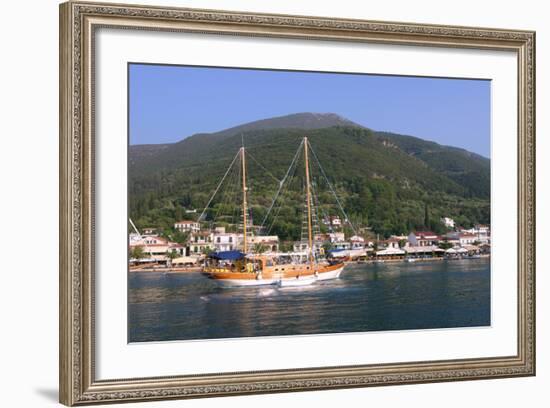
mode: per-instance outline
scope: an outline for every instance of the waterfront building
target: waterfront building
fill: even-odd
[[[345,249],[337,250],[330,250],[328,256],[335,259],[347,260],[354,261],[359,260],[363,260],[367,258],[370,252],[374,252],[372,248],[359,248],[355,249],[351,249],[343,250]]]
[[[213,241],[214,247],[217,252],[231,251],[239,247],[238,233],[226,232],[224,227],[217,227],[213,234]]]
[[[336,241],[338,242],[334,242],[332,246],[334,248],[332,249],[343,250],[347,250],[351,249],[351,243],[346,241]]]
[[[352,236],[349,240],[350,241],[351,249],[362,249],[366,247],[366,243],[364,238],[360,236],[356,235]]]
[[[388,259],[402,259],[404,258],[406,253],[404,250],[397,248],[392,247],[388,247],[380,250],[377,250],[375,253],[376,258],[381,260]]]
[[[468,251],[468,255],[476,255],[481,253],[480,247],[479,247],[475,245],[464,245],[461,247],[465,249]]]
[[[247,241],[249,248],[253,248],[256,246],[263,246],[266,250],[266,252],[279,252],[279,237],[276,235],[267,236],[259,235],[251,236],[247,237]],[[242,234],[239,234],[239,242],[241,243],[243,238]]]
[[[405,247],[404,249],[408,256],[413,258],[422,257],[439,257],[444,255],[445,251],[437,246],[433,245],[423,246],[410,246]]]
[[[300,253],[309,253],[309,245],[307,241],[295,241],[293,244],[293,252]],[[314,240],[313,244],[315,252],[321,252],[323,249],[323,244],[326,242],[318,240]]]
[[[453,246],[459,246],[460,244],[460,233],[458,232],[449,232],[442,237],[442,241],[447,243]]]
[[[379,246],[386,248],[400,249],[400,241],[402,240],[396,237],[391,237],[386,240],[382,241],[379,242]]]
[[[168,261],[167,252],[174,252],[178,255],[182,256],[185,255],[185,247],[178,243],[172,242],[163,237],[155,236],[144,236],[140,237],[135,234],[131,234],[129,244],[130,250],[140,246],[149,259],[153,259],[160,262],[164,262]]]
[[[438,245],[441,238],[436,234],[430,231],[417,231],[415,232],[411,232],[408,237],[408,241],[411,246],[425,246]]]
[[[191,234],[188,241],[189,246],[189,250],[191,254],[203,254],[208,251],[214,250],[215,248],[213,241],[214,241],[214,234],[209,231],[199,231]]]
[[[487,225],[480,224],[476,224],[475,226],[469,229],[461,229],[460,233],[465,233],[472,234],[476,236],[476,240],[480,243],[490,243],[490,227]]]
[[[477,242],[479,242],[478,240],[478,236],[475,234],[467,232],[461,232],[459,235],[459,242],[460,246],[471,245],[472,245]]]

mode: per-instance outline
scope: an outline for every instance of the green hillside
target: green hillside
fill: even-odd
[[[277,118],[259,125],[238,127],[217,133],[191,136],[175,144],[131,146],[129,161],[129,200],[130,216],[140,228],[147,226],[170,227],[176,219],[193,218],[198,214],[186,214],[184,209],[192,208],[201,211],[244,141],[249,156],[247,162],[250,207],[255,224],[260,224],[285,173],[303,137],[308,136],[312,147],[352,221],[357,227],[366,227],[383,236],[408,232],[413,229],[426,228],[441,232],[444,228],[439,221],[442,216],[450,216],[463,226],[490,222],[490,160],[461,149],[443,146],[412,137],[372,131],[354,124],[336,115],[316,117],[303,113],[284,120]],[[298,162],[295,176],[275,206],[279,216],[275,220],[268,218],[266,225],[283,239],[299,239],[303,207],[303,162]],[[238,222],[240,198],[238,169],[230,173],[207,213],[207,218],[229,223]],[[316,164],[312,158],[312,180],[319,197],[319,215],[340,215],[335,201]]]
[[[466,190],[466,194],[472,197],[477,197],[490,198],[490,160],[484,157],[460,148],[448,146],[443,146],[431,141],[426,141],[415,137],[383,132],[375,132],[375,135],[381,139],[390,141],[407,153],[423,161],[434,170],[441,172],[448,177],[463,186]]]

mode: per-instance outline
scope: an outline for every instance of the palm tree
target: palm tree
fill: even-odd
[[[176,250],[172,249],[173,250],[168,249],[165,254],[169,261],[168,263],[171,265],[173,260],[176,258],[177,258],[180,256],[178,252]]]
[[[133,247],[130,252],[130,258],[132,258],[138,260],[145,258],[145,253],[142,246],[135,246],[137,247]]]
[[[179,257],[180,256],[178,252],[177,251],[172,249],[173,250],[168,249],[170,250],[167,250],[165,255],[168,259],[172,260]]]

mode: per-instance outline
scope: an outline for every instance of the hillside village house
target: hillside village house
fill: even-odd
[[[447,217],[443,217],[441,220],[444,225],[448,228],[453,229],[455,228],[455,221],[451,218]]]
[[[342,222],[339,216],[331,216],[329,217],[325,217],[322,222],[323,222],[323,224],[329,227],[339,228],[342,226]]]
[[[345,236],[343,232],[333,232],[328,234],[328,240],[333,244],[346,241],[345,240]]]
[[[200,229],[200,225],[197,221],[181,220],[183,221],[179,221],[174,224],[174,228],[182,232],[198,232]]]

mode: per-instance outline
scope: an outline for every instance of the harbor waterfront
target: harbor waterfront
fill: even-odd
[[[129,273],[128,342],[135,342],[226,338],[399,330],[490,326],[491,322],[490,269],[490,258],[444,260],[437,262],[416,261],[412,263],[402,262],[372,263],[365,264],[353,263],[347,264],[340,278],[302,287],[281,287],[273,286],[221,288],[212,279],[207,279],[198,272],[173,273],[149,272]]]

